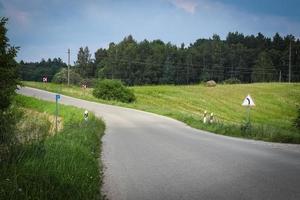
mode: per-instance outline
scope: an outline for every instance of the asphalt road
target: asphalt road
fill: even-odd
[[[102,117],[107,125],[106,134],[103,138],[103,154],[102,158],[105,166],[104,191],[109,199],[113,200],[124,199],[133,200],[137,199],[166,200],[186,199],[190,200],[195,199],[281,199],[285,200],[300,199],[300,145],[277,144],[227,137],[193,129],[178,121],[165,117],[140,111],[113,106],[90,102],[61,95],[60,103],[85,108]],[[36,89],[23,88],[18,92],[46,100],[55,100],[54,94]]]

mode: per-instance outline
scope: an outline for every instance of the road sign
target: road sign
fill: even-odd
[[[250,107],[255,106],[255,104],[253,100],[250,95],[247,95],[247,96],[244,100],[242,104],[242,106],[249,106]]]
[[[58,130],[57,126],[58,122],[58,101],[60,98],[60,94],[56,94],[55,96],[56,100],[56,115],[55,120],[56,118],[56,124],[55,122],[56,126],[56,134]]]
[[[47,77],[43,77],[43,82],[46,83],[47,81]]]

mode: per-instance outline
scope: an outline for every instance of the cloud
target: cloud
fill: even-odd
[[[4,15],[10,19],[15,22],[19,25],[23,27],[27,27],[28,26],[30,22],[29,17],[29,13],[22,10],[9,3],[4,1],[2,5],[0,3],[0,10],[1,8],[4,12]]]
[[[132,34],[139,42],[145,38],[149,40],[158,39],[175,44],[179,45],[183,42],[188,44],[200,38],[209,38],[215,33],[225,40],[228,31],[238,31],[247,35],[261,32],[268,37],[272,36],[277,32],[284,35],[291,33],[299,37],[300,29],[300,21],[292,18],[281,16],[277,13],[272,15],[269,13],[257,13],[243,8],[237,4],[230,3],[224,0],[173,0],[133,1],[127,0],[119,1],[97,0],[75,0],[71,5],[65,0],[53,0],[45,2],[40,0],[30,0],[26,1],[16,0],[0,0],[0,13],[9,18],[8,29],[9,37],[13,45],[22,46],[18,56],[18,60],[35,61],[39,61],[43,56],[46,60],[49,57],[60,57],[65,60],[67,59],[66,49],[71,48],[71,59],[76,59],[76,54],[80,46],[88,46],[92,52],[101,47],[107,47],[110,42],[119,42],[127,35]]]
[[[189,13],[194,14],[196,9],[198,5],[198,3],[194,0],[170,0],[171,3],[177,7],[184,10],[185,11]]]

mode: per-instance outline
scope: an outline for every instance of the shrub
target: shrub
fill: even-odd
[[[97,80],[98,79],[90,78],[85,78],[87,79],[82,79],[80,83],[80,85],[84,85],[83,84],[90,88],[95,87]]]
[[[224,84],[240,84],[241,82],[239,79],[235,78],[230,78],[228,79],[223,81]]]
[[[0,17],[0,78],[1,82],[0,87],[0,114],[3,115],[6,110],[9,109],[16,90],[19,83],[18,76],[18,67],[17,63],[14,58],[18,55],[17,54],[18,48],[12,46],[8,43],[9,39],[6,36],[7,31],[6,24],[8,19],[6,18]],[[1,135],[3,133],[1,132],[0,132]]]
[[[64,67],[61,71],[55,74],[52,80],[52,82],[57,83],[67,83],[68,79],[68,70],[65,68]],[[74,84],[79,85],[81,83],[82,79],[82,77],[77,73],[73,70],[70,70],[70,84]]]
[[[18,140],[16,136],[17,132],[16,126],[17,122],[21,119],[23,114],[22,111],[15,106],[15,102],[5,111],[0,113],[0,163],[5,160],[9,160],[14,157],[13,156],[12,152],[16,150],[18,145],[19,145]]]
[[[105,79],[97,82],[95,87],[93,91],[93,95],[97,98],[100,98],[106,100],[114,100],[122,102],[129,103],[135,101],[135,96],[133,92],[129,89],[124,86],[121,81],[115,80],[111,80]]]

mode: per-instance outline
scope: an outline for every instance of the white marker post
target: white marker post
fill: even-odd
[[[207,111],[205,110],[203,117],[203,123],[206,124],[207,120]]]
[[[56,134],[58,130],[58,119],[57,121],[58,115],[58,100],[60,99],[60,95],[58,94],[56,94]]]
[[[85,109],[84,116],[85,121],[89,120],[88,119],[88,111],[86,110]]]
[[[246,98],[244,100],[242,104],[242,106],[248,107],[247,108],[247,123],[250,123],[250,111],[251,107],[255,106],[255,104],[253,100],[249,94],[248,94]]]

